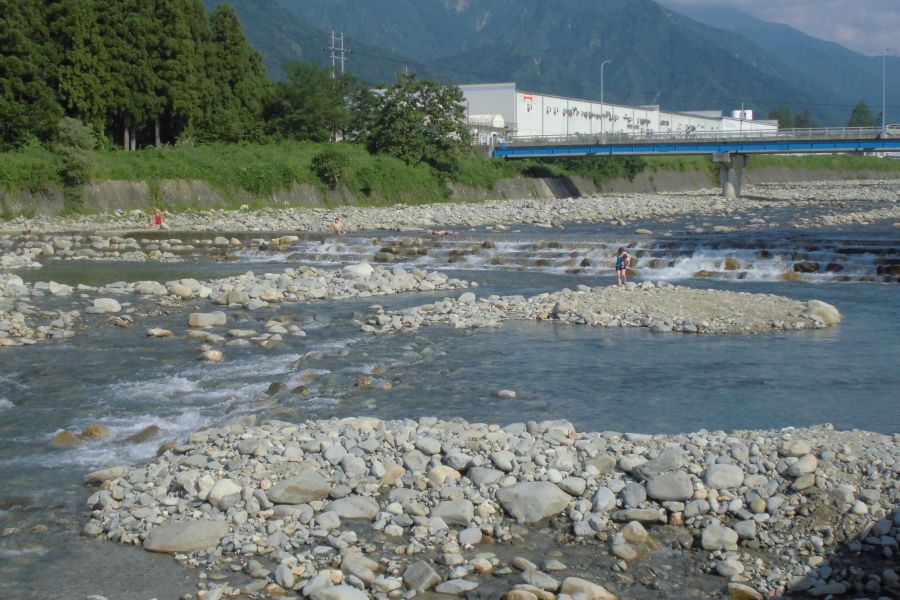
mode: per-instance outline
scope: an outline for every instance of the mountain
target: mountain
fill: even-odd
[[[816,107],[822,112],[837,113],[843,117],[836,124],[844,124],[854,105],[862,98],[868,103],[874,115],[880,114],[882,106],[882,57],[870,57],[850,50],[838,44],[811,37],[789,26],[760,20],[734,8],[702,4],[692,5],[680,5],[671,8],[696,21],[740,35],[767,51],[787,68],[803,73],[806,79],[814,82],[825,91]],[[887,116],[895,122],[900,121],[900,58],[888,55],[885,66],[886,93],[888,104]]]
[[[881,105],[869,97],[870,87],[859,87],[858,78],[871,79],[871,59],[814,38],[798,41],[799,32],[760,22],[735,25],[721,15],[684,15],[646,0],[432,0],[229,0],[242,20],[248,39],[261,50],[272,77],[279,77],[282,64],[303,59],[330,67],[324,48],[329,45],[331,30],[345,33],[345,45],[351,49],[346,71],[366,81],[378,84],[392,83],[397,73],[408,69],[424,77],[450,83],[514,81],[524,90],[590,98],[600,98],[599,64],[611,59],[604,71],[604,97],[611,102],[661,105],[667,110],[734,109],[744,106],[762,115],[779,106],[789,106],[796,114],[808,109],[816,120],[833,125],[844,124],[862,89],[875,114]],[[855,75],[837,77],[828,65],[839,57]],[[806,59],[785,58],[801,44]],[[223,0],[205,0],[210,8]]]
[[[264,63],[270,76],[276,79],[283,77],[282,65],[294,62],[311,62],[330,69],[331,62],[326,48],[331,45],[331,31],[300,20],[290,13],[279,0],[204,0],[207,9],[211,11],[221,4],[226,3],[232,6],[240,18],[245,36],[263,55]],[[347,71],[367,81],[376,82],[392,81],[404,63],[403,58],[383,49],[369,46],[345,35],[344,46],[353,49],[346,64]]]

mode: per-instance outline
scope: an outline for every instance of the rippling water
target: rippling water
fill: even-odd
[[[160,325],[181,334],[186,328],[186,310],[149,318],[127,330],[105,325],[102,317],[85,315],[89,327],[72,339],[3,351],[0,372],[0,559],[0,596],[44,598],[60,587],[43,576],[49,566],[81,593],[104,593],[116,598],[178,595],[193,588],[169,559],[80,539],[81,507],[88,492],[79,484],[85,471],[119,462],[136,463],[153,456],[161,440],[182,438],[198,428],[231,417],[255,414],[286,419],[372,414],[388,418],[435,416],[501,423],[567,417],[580,429],[654,432],[785,427],[830,422],[840,429],[860,428],[887,433],[900,432],[898,346],[900,335],[900,289],[880,267],[895,265],[900,246],[896,229],[847,232],[766,232],[699,236],[692,234],[642,238],[631,247],[641,276],[695,286],[781,294],[800,299],[817,298],[836,305],[846,317],[840,329],[742,337],[653,334],[643,329],[605,329],[532,322],[508,322],[501,329],[471,332],[434,327],[411,333],[379,337],[365,336],[351,320],[376,302],[390,309],[428,302],[444,294],[422,294],[271,307],[257,312],[229,311],[228,328],[264,330],[266,319],[287,316],[307,331],[305,338],[289,337],[285,349],[224,348],[228,361],[220,366],[197,362],[195,344],[182,339],[147,340],[144,329]],[[523,229],[517,232],[447,236],[430,245],[428,255],[407,257],[404,264],[444,270],[480,284],[477,294],[522,294],[612,283],[611,252],[627,240],[607,230],[575,225],[563,232]],[[27,273],[29,279],[95,284],[123,280],[221,277],[246,271],[275,271],[298,263],[331,266],[349,261],[372,260],[383,247],[400,244],[403,235],[387,234],[329,241],[305,240],[283,253],[244,249],[236,262],[216,263],[202,257],[176,264],[72,263],[48,262],[43,269]],[[77,431],[89,423],[103,423],[112,435],[69,451],[50,448],[49,439],[61,429]],[[136,444],[125,439],[153,424],[162,430],[161,437]],[[785,278],[799,262],[817,262],[817,270],[792,281]],[[155,589],[147,573],[175,572]],[[147,586],[136,593],[129,583],[139,570]],[[516,389],[517,400],[499,400],[497,390]],[[454,250],[468,251],[459,262],[447,263]],[[49,304],[65,307],[79,301],[65,298]],[[361,375],[372,378],[372,387],[356,385]],[[273,381],[285,384],[279,392],[269,393]],[[36,524],[48,526],[46,534],[30,530]],[[198,300],[190,305],[208,311],[209,304]]]

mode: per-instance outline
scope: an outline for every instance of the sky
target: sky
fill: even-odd
[[[813,37],[835,42],[860,53],[880,56],[886,48],[890,48],[893,56],[900,56],[900,0],[663,0],[663,4],[676,8],[681,5],[711,4],[736,8],[760,20],[786,24]]]

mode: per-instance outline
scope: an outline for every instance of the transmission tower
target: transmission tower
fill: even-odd
[[[329,53],[331,61],[331,78],[334,79],[336,75],[336,62],[340,61],[340,71],[343,76],[345,69],[345,63],[347,56],[351,51],[344,46],[344,36],[342,31],[339,37],[335,34],[334,30],[331,31],[331,45],[323,50]]]

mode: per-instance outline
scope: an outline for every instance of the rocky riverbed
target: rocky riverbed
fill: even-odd
[[[749,334],[835,326],[841,322],[841,315],[835,307],[817,300],[802,302],[769,294],[754,294],[707,289],[700,290],[663,283],[646,283],[596,288],[581,286],[577,289],[541,294],[533,297],[493,295],[480,299],[471,291],[457,297],[397,311],[385,311],[379,307],[360,327],[367,333],[402,332],[440,323],[455,328],[483,328],[500,326],[507,319],[553,320],[558,322],[608,327],[647,327],[655,333],[676,332],[710,334]]]
[[[205,301],[225,308],[255,310],[285,302],[304,302],[368,297],[410,292],[459,289],[477,285],[436,272],[413,269],[373,267],[366,262],[346,266],[341,270],[317,269],[313,267],[288,268],[279,273],[265,273],[258,276],[251,271],[238,276],[204,281],[187,278],[162,283],[155,281],[117,282],[101,286],[67,285],[51,281],[27,284],[17,275],[0,273],[0,346],[20,346],[33,344],[40,340],[74,337],[75,327],[83,313],[100,316],[115,325],[126,327],[155,313],[132,302],[148,301],[176,311],[190,301]],[[194,312],[188,317],[188,327],[200,329],[226,325],[227,316],[223,311],[211,313]],[[276,344],[289,330],[276,322],[270,322],[265,333],[250,332],[232,333],[235,338],[254,337],[268,345]],[[50,300],[71,298],[80,309],[66,310],[45,310],[39,305]],[[195,331],[190,337],[212,343],[225,339],[211,332]],[[154,327],[147,331],[148,337],[172,337],[174,332]],[[302,335],[300,328],[291,333]]]
[[[617,195],[540,201],[508,199],[481,203],[458,203],[381,207],[347,207],[333,208],[240,210],[236,211],[220,210],[166,214],[166,225],[174,231],[265,232],[328,231],[332,217],[339,211],[349,231],[430,229],[501,224],[529,224],[548,227],[570,221],[611,222],[623,225],[640,220],[672,218],[681,215],[737,217],[748,211],[770,211],[788,208],[814,208],[817,215],[797,216],[794,225],[806,227],[870,222],[874,219],[897,221],[900,217],[900,180],[813,183],[771,184],[745,187],[744,198],[726,201],[716,189],[685,193]],[[99,232],[130,231],[145,228],[147,216],[142,210],[73,217],[39,217],[32,219],[18,218],[0,226],[0,231],[18,232],[30,226],[35,233],[56,232]],[[741,223],[736,221],[729,226],[734,229],[757,226],[761,223]]]
[[[88,499],[84,534],[169,554],[204,573],[198,597],[208,600],[238,593],[282,594],[291,590],[311,598],[405,597],[427,590],[453,595],[493,590],[510,599],[639,597],[644,586],[675,596],[757,599],[787,592],[823,597],[849,593],[896,597],[900,590],[896,558],[900,536],[900,438],[856,431],[838,432],[828,425],[804,430],[709,432],[668,436],[578,431],[566,420],[493,425],[427,418],[399,421],[357,417],[299,423],[238,421],[197,432],[184,442],[164,444],[158,458],[145,465],[113,467],[86,475],[86,482],[97,489]],[[552,556],[566,556],[557,550],[529,548],[527,542],[537,531],[551,532],[556,547],[589,546],[596,558],[593,568],[577,571]],[[707,593],[690,585],[691,573],[674,572],[666,565],[672,554],[690,557],[697,570],[719,577],[718,589]],[[244,584],[216,583],[237,570],[250,575]],[[637,580],[634,575],[649,567],[658,577]]]

